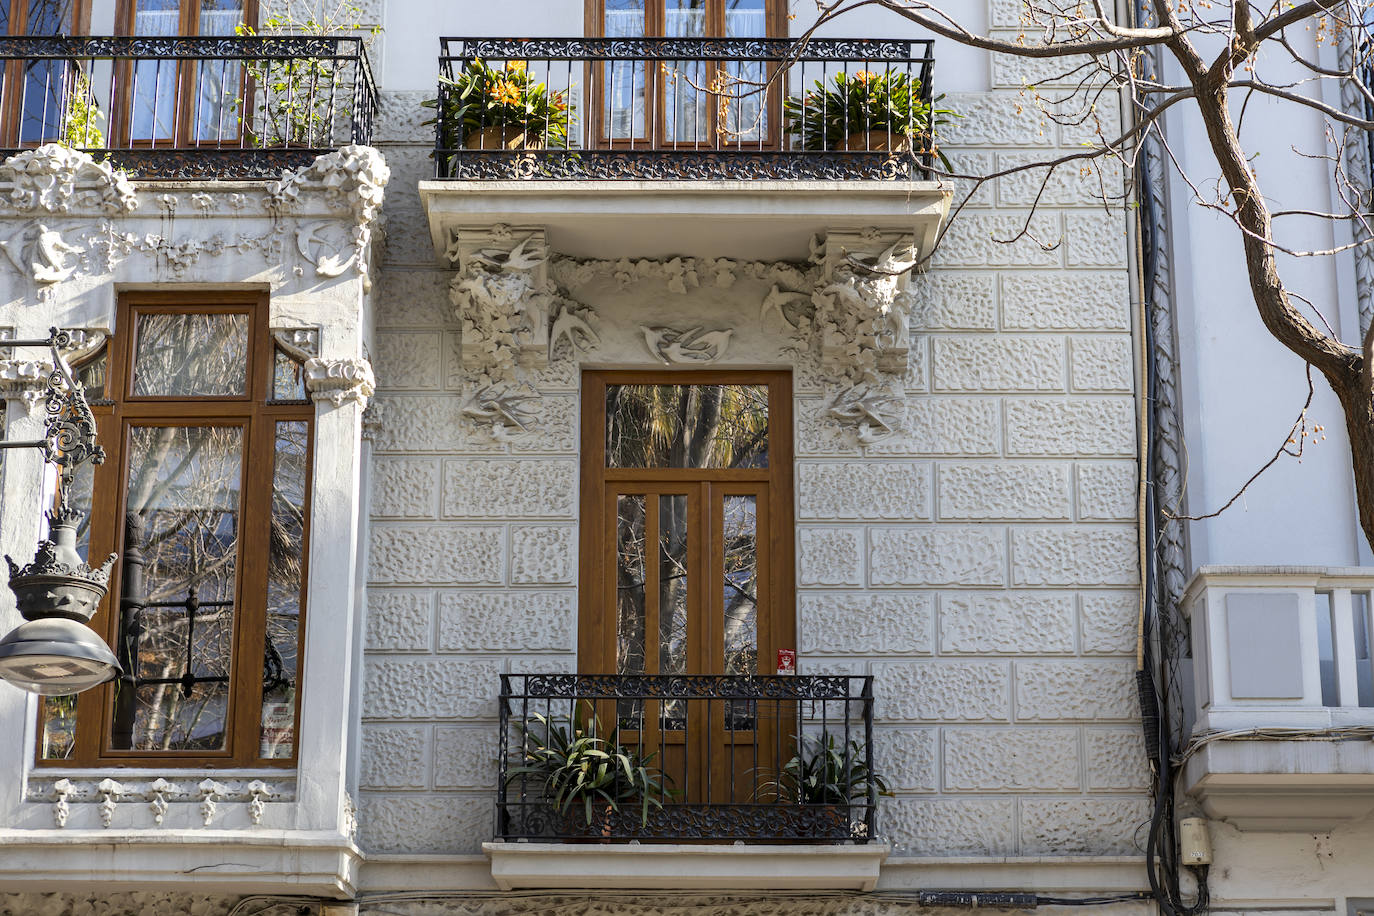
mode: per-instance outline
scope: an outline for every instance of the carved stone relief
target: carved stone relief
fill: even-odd
[[[0,164],[0,201],[19,213],[72,213],[96,211],[107,214],[133,211],[139,206],[134,189],[122,173],[115,171],[109,163],[99,163],[86,154],[53,143],[16,154]]]
[[[304,363],[306,389],[316,401],[327,400],[337,407],[350,400],[358,402],[365,409],[375,390],[375,378],[369,361],[361,358],[326,359],[310,358]]]
[[[245,806],[254,825],[261,824],[268,802],[287,802],[295,800],[295,778],[266,780],[244,778],[175,782],[160,776],[152,779],[120,782],[108,777],[92,777],[75,779],[68,777],[53,780],[36,777],[29,781],[26,794],[27,802],[51,802],[54,822],[59,829],[66,826],[74,805],[94,805],[103,826],[109,829],[122,805],[138,803],[148,812],[152,827],[161,827],[173,805],[195,807],[204,826],[211,826],[224,805]]]
[[[651,327],[645,326],[640,329],[646,345],[653,356],[667,365],[704,365],[713,363],[724,357],[733,329],[707,330],[699,326],[682,330],[664,327]]]

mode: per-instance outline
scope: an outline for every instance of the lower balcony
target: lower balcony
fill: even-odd
[[[361,39],[347,36],[229,36],[205,37],[85,36],[0,37],[0,160],[25,149],[53,143],[80,150],[139,179],[277,179],[283,170],[308,166],[315,158],[349,144],[370,144],[377,94]]]
[[[886,784],[873,769],[872,678],[839,676],[763,676],[577,675],[503,675],[500,721],[502,752],[497,800],[497,842],[485,845],[500,887],[597,887],[832,888],[872,889],[888,849],[878,838],[877,801]]]
[[[1195,575],[1183,605],[1191,624],[1197,719],[1183,780],[1187,791],[1199,799],[1208,814],[1249,830],[1324,832],[1341,823],[1365,817],[1374,809],[1374,661],[1371,657],[1374,597],[1374,568],[1204,567]]]

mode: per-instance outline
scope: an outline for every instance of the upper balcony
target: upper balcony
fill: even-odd
[[[577,257],[738,257],[781,260],[806,258],[810,238],[836,227],[880,229],[914,235],[918,251],[928,251],[950,195],[932,176],[940,103],[933,93],[933,41],[893,39],[447,38],[443,40],[436,111],[435,180],[420,183],[437,254],[448,250],[458,229],[494,223],[543,227],[555,252]]]
[[[1374,628],[1374,570],[1363,568],[1321,568],[1205,567],[1197,572],[1184,597],[1184,611],[1190,616],[1196,699],[1196,723],[1184,773],[1184,785],[1213,817],[1226,818],[1242,829],[1323,832],[1374,809],[1374,668],[1371,651]]]
[[[349,144],[369,144],[378,97],[361,39],[347,36],[235,36],[213,37],[52,36],[0,38],[0,158],[46,143],[57,143],[83,151],[143,179],[258,179],[279,177],[282,170],[309,165],[316,157]]]

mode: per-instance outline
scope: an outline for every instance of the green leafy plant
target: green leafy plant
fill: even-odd
[[[352,92],[340,90],[338,84],[345,68],[357,66],[361,71],[362,63],[323,58],[293,57],[286,59],[255,60],[247,62],[246,69],[253,88],[259,98],[250,129],[251,140],[261,148],[286,145],[324,148],[335,145],[333,133],[336,124],[350,122]],[[283,11],[271,15],[262,22],[260,31],[247,24],[236,25],[236,34],[243,36],[266,34],[303,35],[325,37],[362,30],[360,6],[341,2],[331,9],[313,9],[302,16],[294,3],[287,3]],[[366,30],[370,39],[382,31],[379,25]],[[354,80],[364,79],[360,71],[351,75]]]
[[[570,103],[567,91],[551,91],[548,86],[531,75],[524,61],[510,60],[500,69],[494,69],[481,60],[471,60],[455,79],[439,78],[444,89],[439,98],[423,101],[422,105],[436,110],[436,118],[426,123],[440,123],[440,148],[457,149],[473,141],[477,132],[492,128],[519,135],[523,146],[566,148],[570,120],[576,107]]]
[[[72,83],[71,89],[67,96],[65,117],[63,123],[61,144],[74,149],[104,149],[106,144],[102,127],[104,116],[94,98],[89,77],[84,73],[78,73]]]
[[[953,111],[937,107],[943,95],[928,103],[921,99],[921,81],[905,71],[876,71],[860,70],[853,73],[842,72],[835,74],[829,83],[819,79],[802,97],[788,97],[783,104],[787,130],[800,137],[802,148],[808,150],[833,150],[846,148],[850,136],[873,133],[889,134],[894,139],[910,143],[956,115]]]
[[[793,737],[798,743],[798,752],[781,766],[776,779],[760,786],[759,792],[764,798],[785,803],[812,805],[850,805],[867,803],[871,794],[891,795],[886,780],[867,766],[864,748],[857,740],[851,740],[847,747],[830,733],[823,732],[817,736],[805,735]]]
[[[542,788],[545,798],[558,813],[567,816],[575,809],[580,809],[588,826],[593,825],[599,812],[610,811],[619,812],[623,806],[636,805],[640,811],[641,826],[647,826],[650,811],[662,808],[664,799],[679,794],[667,786],[672,780],[654,764],[657,752],[643,754],[620,746],[616,727],[603,737],[598,717],[580,712],[572,717],[559,719],[534,713],[532,723],[521,723],[523,763],[507,771],[506,782],[530,777]]]

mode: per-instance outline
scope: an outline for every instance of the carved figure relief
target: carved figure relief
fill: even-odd
[[[664,327],[644,327],[640,329],[650,353],[666,365],[704,365],[713,363],[724,357],[733,329],[709,330],[698,327],[681,330]]]

